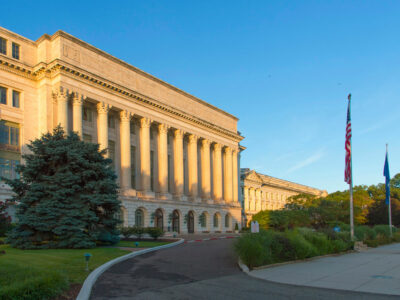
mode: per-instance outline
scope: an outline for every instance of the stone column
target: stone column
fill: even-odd
[[[73,131],[77,133],[82,140],[83,133],[82,116],[82,111],[83,97],[77,93],[74,93],[73,100]]]
[[[222,170],[221,149],[221,145],[216,143],[214,145],[213,166],[213,197],[216,202],[217,202],[221,201],[222,195]]]
[[[168,194],[168,152],[167,137],[168,129],[167,125],[163,124],[159,124],[158,127],[158,182],[159,192],[163,194]]]
[[[57,125],[61,125],[67,135],[68,133],[68,94],[66,90],[61,88],[60,89],[56,94],[57,102]]]
[[[183,131],[178,129],[175,129],[173,133],[174,133],[173,147],[174,163],[174,193],[176,197],[180,197],[183,195],[184,187],[184,177],[183,154]]]
[[[151,174],[150,165],[150,130],[151,120],[147,118],[140,118],[140,157],[141,161],[140,165],[141,175],[141,187],[142,191],[146,192],[150,191],[151,186],[150,183]]]
[[[238,179],[239,181],[238,174],[238,152],[237,150],[233,150],[232,155],[232,168],[233,194],[233,202],[237,203],[239,201],[238,192]]]
[[[244,208],[245,212],[249,211],[250,210],[249,203],[249,188],[245,186],[244,187]]]
[[[256,209],[255,207],[256,211],[262,210],[261,209],[261,200],[260,189],[256,189],[255,193],[256,201]]]
[[[103,102],[99,102],[97,105],[98,123],[98,142],[100,146],[100,150],[107,149],[108,147],[108,112],[111,107],[111,106]],[[107,158],[109,154],[107,152],[106,156]]]
[[[232,194],[233,190],[232,183],[233,183],[232,178],[232,152],[231,148],[225,146],[224,151],[224,159],[225,157],[224,164],[224,196],[225,202],[229,203],[232,202]]]
[[[202,196],[203,200],[207,200],[210,199],[211,184],[210,169],[210,141],[204,138],[201,142],[201,178],[202,192]]]
[[[189,193],[190,197],[194,198],[198,196],[198,168],[197,145],[198,137],[192,134],[189,135],[188,144],[188,173]]]
[[[250,210],[253,211],[255,210],[255,190],[254,188],[250,188]]]
[[[121,162],[121,188],[125,190],[131,189],[131,154],[130,131],[130,127],[131,113],[126,110],[120,111],[120,140]]]

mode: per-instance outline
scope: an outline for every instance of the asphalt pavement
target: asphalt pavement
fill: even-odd
[[[108,299],[218,299],[330,299],[398,299],[397,297],[380,295],[376,294],[298,286],[267,281],[249,276],[241,272],[237,265],[237,259],[234,254],[232,244],[235,239],[219,239],[199,242],[186,243],[178,246],[142,255],[115,265],[100,276],[93,289],[91,299],[99,300]]]

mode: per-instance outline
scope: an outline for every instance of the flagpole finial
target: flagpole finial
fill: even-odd
[[[351,93],[349,93],[348,95],[348,99],[350,102],[351,98]]]

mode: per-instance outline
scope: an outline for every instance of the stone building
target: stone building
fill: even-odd
[[[240,186],[241,184],[242,204],[243,210],[242,214],[243,218],[242,221],[243,225],[248,223],[253,215],[262,210],[275,210],[283,208],[286,203],[288,198],[301,193],[323,197],[327,197],[327,191],[318,189],[284,180],[261,174],[247,168],[243,168],[241,171],[241,177]]]
[[[238,133],[236,117],[118,59],[62,31],[49,35],[45,34],[35,42],[0,27],[0,175],[12,178],[16,176],[15,168],[21,161],[21,153],[26,152],[26,143],[53,129],[58,123],[68,131],[76,131],[84,141],[99,143],[102,149],[108,149],[108,156],[113,160],[113,167],[118,177],[122,207],[121,215],[125,226],[158,226],[165,230],[178,232],[229,231],[241,220],[241,208],[239,200],[238,172],[239,142],[244,138]],[[3,183],[0,186],[0,197],[4,199],[10,195],[10,188]]]

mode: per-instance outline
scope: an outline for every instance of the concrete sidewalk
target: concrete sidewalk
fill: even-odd
[[[303,262],[274,267],[251,271],[249,275],[257,278],[275,282],[303,286],[365,292],[393,295],[400,295],[400,244],[393,244],[377,248],[369,249],[363,252],[346,254],[340,256],[326,257],[307,262]]]

